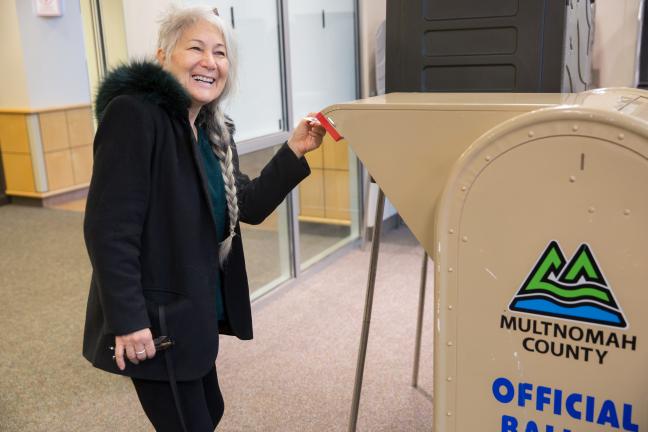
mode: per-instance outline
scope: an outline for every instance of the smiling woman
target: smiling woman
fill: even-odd
[[[325,130],[313,119],[302,119],[286,142],[254,180],[240,172],[233,136],[234,126],[222,109],[222,102],[231,91],[236,74],[235,46],[229,27],[208,8],[173,9],[161,23],[156,63],[143,62],[122,66],[109,74],[100,86],[95,107],[99,124],[94,143],[94,169],[87,202],[84,232],[93,272],[87,308],[83,353],[97,368],[131,377],[144,411],[158,431],[213,431],[223,414],[223,400],[219,389],[215,365],[219,334],[235,335],[241,339],[252,339],[252,330],[248,283],[238,222],[260,224],[310,171],[303,154],[320,147]],[[163,352],[159,339],[165,336]]]

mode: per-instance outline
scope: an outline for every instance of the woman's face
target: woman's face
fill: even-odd
[[[157,56],[164,69],[173,74],[186,90],[192,99],[192,109],[198,109],[204,105],[213,101],[220,96],[225,86],[228,76],[229,64],[223,35],[214,25],[206,21],[200,20],[183,32],[168,58],[163,51],[159,50]]]

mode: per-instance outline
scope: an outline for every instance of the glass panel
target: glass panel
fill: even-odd
[[[251,294],[259,293],[290,277],[290,256],[288,226],[288,214],[285,200],[263,223],[256,225],[241,224],[242,236],[246,260],[246,264]],[[274,147],[246,154],[240,157],[240,167],[241,171],[253,178],[259,175],[262,169],[280,146]]]
[[[99,2],[102,24],[103,40],[108,71],[113,68],[128,61],[128,54],[125,28],[123,4],[121,0],[100,0]]]
[[[218,8],[220,16],[228,21],[233,25],[238,43],[238,56],[239,60],[238,77],[239,81],[238,90],[226,107],[226,111],[233,119],[237,127],[236,138],[238,142],[248,139],[283,131],[283,104],[282,95],[277,5],[275,0],[246,0],[244,3],[224,0],[184,0],[185,5],[206,5]]]
[[[292,78],[293,121],[295,125],[308,112],[320,110],[332,104],[356,99],[356,48],[354,22],[355,23],[354,0],[289,0],[290,46],[290,55]],[[318,61],[313,61],[314,52],[316,52]]]
[[[125,29],[124,12],[122,0],[80,0],[80,6],[84,37],[84,41],[89,82],[92,95],[96,95],[98,85],[104,66],[109,70],[128,61],[128,54]],[[102,41],[98,32],[99,24],[97,20],[101,17]],[[103,44],[103,57],[99,49]],[[105,65],[102,63],[105,57]],[[93,105],[94,110],[94,96]]]
[[[292,78],[293,123],[297,123],[301,117],[309,112],[318,111],[330,105],[356,99],[356,53],[354,5],[354,0],[289,0],[290,44],[290,55]],[[301,267],[305,268],[327,254],[358,236],[358,200],[357,162],[346,141],[334,142],[327,136],[321,148],[306,155],[313,173],[299,185],[299,218]],[[314,49],[317,53],[318,62],[312,62]]]
[[[86,54],[86,59],[88,70],[88,77],[91,93],[91,94],[96,96],[100,73],[100,65],[97,54],[96,43],[96,37],[94,27],[94,19],[92,11],[91,0],[82,0],[80,3],[80,8],[81,12],[84,38],[84,43]],[[94,98],[93,96],[92,100],[94,113]]]
[[[306,268],[328,254],[359,236],[359,205],[357,159],[345,140],[336,143],[327,136],[319,149],[306,155],[312,174],[299,185],[299,219],[301,268]]]

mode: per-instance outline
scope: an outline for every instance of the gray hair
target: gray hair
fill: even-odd
[[[158,38],[158,48],[165,52],[167,59],[170,56],[183,32],[198,21],[203,20],[213,25],[220,31],[224,38],[229,66],[228,78],[222,93],[218,98],[202,107],[197,122],[204,126],[209,137],[212,150],[219,160],[225,187],[225,192],[228,211],[229,225],[228,235],[220,245],[219,256],[220,265],[223,266],[231,250],[232,242],[239,217],[239,213],[233,151],[233,124],[225,115],[222,109],[222,103],[227,97],[231,97],[236,87],[237,77],[237,54],[234,36],[230,26],[215,13],[213,9],[206,7],[177,8],[173,7],[165,16],[161,22]]]

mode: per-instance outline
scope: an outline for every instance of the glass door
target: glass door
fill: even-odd
[[[127,47],[123,4],[122,0],[81,0],[80,4],[84,31],[84,39],[91,92],[95,96],[98,84],[107,71],[127,61],[129,56]]]
[[[292,84],[293,124],[309,112],[318,111],[332,104],[356,99],[357,91],[355,20],[355,2],[351,0],[288,0],[290,31],[290,59]],[[306,156],[313,173],[299,186],[299,241],[301,268],[305,268],[358,236],[358,184],[357,161],[345,140],[336,143],[327,136],[322,147]]]

